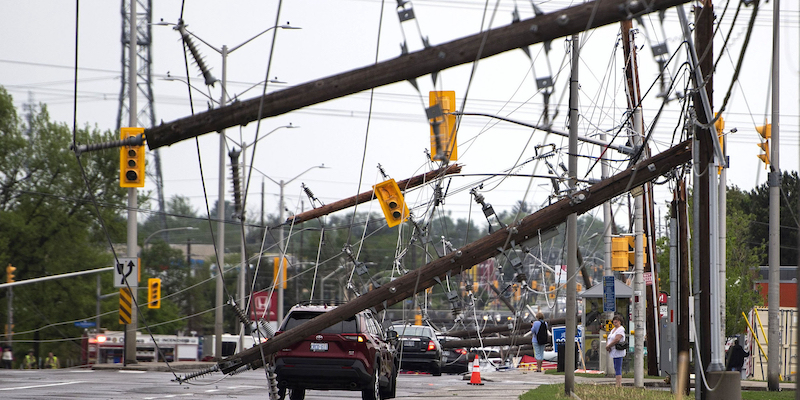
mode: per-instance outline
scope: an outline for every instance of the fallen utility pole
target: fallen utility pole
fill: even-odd
[[[511,247],[511,243],[523,243],[535,237],[540,232],[560,224],[572,213],[582,214],[625,192],[671,172],[674,168],[691,160],[691,141],[685,141],[662,153],[596,184],[573,194],[524,218],[515,225],[506,227],[437,259],[422,267],[368,292],[348,302],[297,327],[277,335],[267,342],[234,355],[220,362],[218,366],[222,372],[229,373],[247,365],[254,369],[262,366],[262,355],[270,355],[357,313],[370,308],[380,311],[436,284],[436,279],[445,276],[448,272],[461,271],[494,256]]]
[[[287,224],[305,222],[347,208],[366,202],[371,201],[374,197],[374,193],[370,190],[349,198],[341,200],[289,217],[285,222]],[[453,164],[427,173],[418,175],[402,181],[397,182],[399,188],[404,191],[424,184],[443,176],[460,173],[462,166],[458,164]]]
[[[357,93],[365,90],[411,79],[534,44],[549,41],[652,12],[659,11],[688,2],[689,0],[605,0],[586,3],[529,19],[425,49],[376,64],[298,85],[279,91],[194,115],[147,129],[145,133],[150,150],[171,145],[186,139],[240,125],[245,125],[260,118],[269,118],[315,104]]]

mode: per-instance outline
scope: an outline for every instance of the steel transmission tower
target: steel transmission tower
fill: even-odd
[[[136,112],[137,126],[146,128],[155,126],[155,115],[151,71],[151,50],[152,36],[151,31],[152,11],[152,0],[139,1],[135,0],[121,0],[122,27],[121,44],[122,42],[121,62],[122,74],[117,123],[117,131],[121,127],[122,121],[127,121],[132,112]],[[130,79],[128,75],[129,66],[130,26],[130,8],[131,1],[137,1],[136,29],[137,33],[136,53],[138,58],[136,86],[138,91],[137,95],[147,100],[138,102],[141,106],[136,110],[130,110],[128,87]],[[155,178],[157,190],[159,213],[162,230],[167,228],[160,155],[158,149],[154,150]]]

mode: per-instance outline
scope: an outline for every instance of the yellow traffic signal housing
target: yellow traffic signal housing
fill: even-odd
[[[628,247],[628,268],[633,269],[635,266],[635,235],[633,236],[626,236]],[[646,251],[647,247],[647,239],[646,235],[643,235],[643,266],[647,266],[647,255]]]
[[[551,299],[551,300],[556,298],[556,288],[554,285],[550,285],[548,288],[548,298]]]
[[[402,193],[393,178],[373,186],[374,193],[379,201],[389,227],[393,227],[405,221],[410,214],[409,210],[404,200]]]
[[[429,120],[431,127],[431,160],[442,160],[457,161],[456,123],[456,116],[452,114],[456,111],[455,91],[431,91],[429,94],[429,106],[432,107],[439,104],[443,114]]]
[[[628,243],[626,237],[612,237],[612,271],[628,271]]]
[[[148,281],[148,309],[160,309],[161,303],[161,278],[149,278]]]
[[[756,130],[760,135],[763,139],[767,140],[771,138],[771,124],[764,124],[766,125],[756,127]]]
[[[283,261],[282,269],[279,262],[281,258],[276,256],[273,260],[273,276],[274,278],[273,285],[276,289],[280,283],[282,286],[285,290],[287,287],[287,278],[288,260],[285,258],[282,259]]]
[[[144,187],[145,179],[145,154],[143,144],[136,146],[122,146],[120,149],[120,187]],[[123,140],[129,137],[136,137],[144,132],[144,128],[128,127],[124,127],[120,129],[120,135]]]
[[[16,267],[14,267],[10,264],[6,267],[7,279],[7,283],[10,283],[15,282],[15,275]]]
[[[769,143],[769,139],[764,141],[765,142],[759,143],[756,145],[764,152],[762,153],[757,155],[757,157],[765,164],[765,168],[770,162]]]
[[[769,144],[769,140],[771,137],[771,124],[764,124],[766,125],[756,127],[756,130],[764,140],[763,142],[756,144],[761,148],[763,153],[756,156],[765,164],[765,168],[770,162]]]

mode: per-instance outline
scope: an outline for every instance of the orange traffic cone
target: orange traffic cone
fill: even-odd
[[[481,381],[480,372],[479,359],[477,353],[474,360],[473,367],[471,377],[469,384],[472,385],[484,385]]]

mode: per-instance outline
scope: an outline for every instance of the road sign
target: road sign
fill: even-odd
[[[644,272],[643,275],[645,285],[652,285],[653,283],[653,276],[652,272]]]
[[[131,318],[132,314],[132,296],[131,291],[127,288],[120,288],[119,307],[119,323],[124,325],[131,324],[132,320]]]
[[[91,328],[96,326],[96,324],[95,322],[87,321],[77,321],[79,322],[74,322],[74,326],[81,328]]]
[[[559,326],[557,327],[552,327],[553,341],[555,344],[562,343],[566,342],[566,326]],[[576,334],[574,340],[576,342],[582,343],[583,331],[583,326],[577,326]],[[558,346],[554,346],[556,353]]]
[[[658,303],[662,305],[667,304],[668,300],[668,294],[665,292],[660,292],[658,296]]]
[[[114,270],[114,288],[138,287],[138,259],[134,257],[132,258],[124,258],[122,257],[117,260],[119,261]],[[125,284],[127,279],[127,285]]]
[[[603,276],[603,283],[604,312],[616,312],[615,303],[615,278],[612,276]]]

